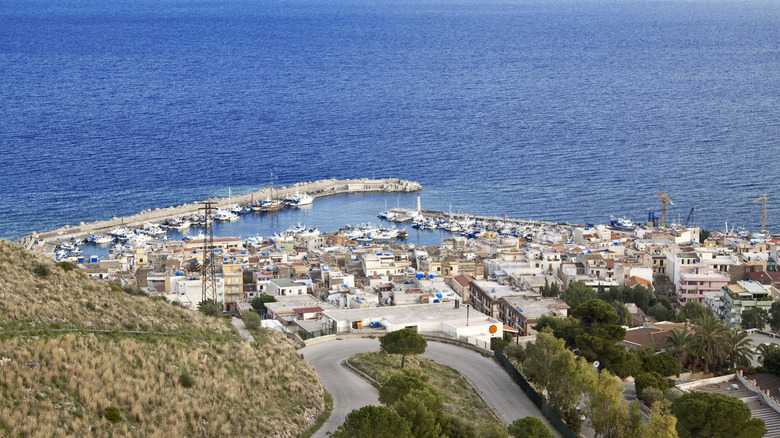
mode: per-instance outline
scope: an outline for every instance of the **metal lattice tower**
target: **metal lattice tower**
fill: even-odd
[[[206,201],[201,203],[202,207],[198,210],[202,210],[205,218],[204,242],[203,247],[203,261],[201,270],[202,278],[202,301],[210,300],[217,301],[216,280],[216,271],[213,235],[213,219],[211,215],[216,203],[211,201]]]

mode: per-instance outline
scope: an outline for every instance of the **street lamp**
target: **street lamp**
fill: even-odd
[[[467,317],[466,324],[468,327],[469,323],[469,313],[470,305],[468,304],[466,304],[467,312]]]

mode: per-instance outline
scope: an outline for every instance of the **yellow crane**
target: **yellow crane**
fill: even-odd
[[[765,232],[766,230],[766,206],[767,200],[766,193],[764,193],[764,195],[753,200],[753,202],[756,202],[763,201],[762,227],[761,232]]]
[[[661,198],[662,206],[662,212],[660,226],[666,226],[667,208],[667,202],[673,206],[675,205],[673,201],[668,197],[667,192],[663,192],[656,195]]]

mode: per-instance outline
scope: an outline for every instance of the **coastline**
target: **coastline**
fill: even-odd
[[[358,179],[340,180],[332,179],[309,182],[299,182],[287,187],[281,187],[277,190],[266,188],[247,194],[225,198],[210,198],[205,201],[215,202],[217,207],[229,207],[235,204],[243,205],[248,204],[253,200],[260,200],[268,198],[282,198],[296,192],[305,193],[320,197],[351,193],[368,193],[372,192],[389,193],[409,193],[421,190],[423,186],[416,182],[396,178],[374,179]],[[41,240],[48,242],[60,239],[66,240],[75,237],[84,237],[92,233],[98,233],[106,231],[118,226],[139,226],[149,222],[162,221],[173,218],[190,216],[199,212],[200,203],[190,203],[177,206],[144,210],[134,215],[87,223],[82,223],[76,226],[66,225],[60,228],[40,233],[34,232],[21,238],[17,242],[26,249],[31,249],[35,243]]]

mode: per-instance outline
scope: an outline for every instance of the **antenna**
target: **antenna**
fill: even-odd
[[[204,228],[203,260],[201,272],[202,274],[202,301],[211,300],[216,303],[217,302],[216,283],[216,272],[213,236],[213,219],[211,215],[216,203],[212,201],[206,201],[201,203],[199,210],[203,210],[205,218]]]

